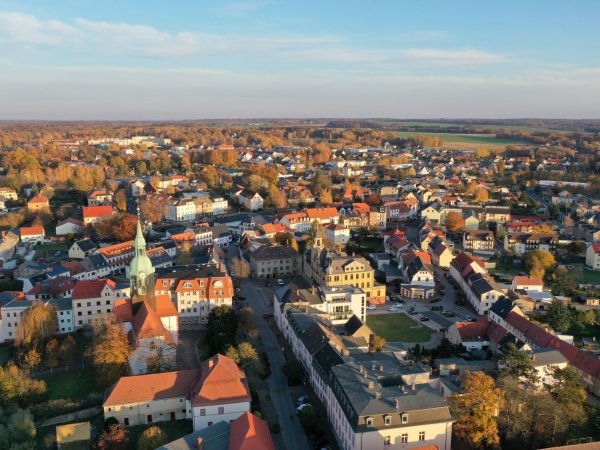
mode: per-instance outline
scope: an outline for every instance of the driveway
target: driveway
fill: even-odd
[[[292,396],[287,384],[287,379],[281,369],[285,361],[284,357],[276,337],[262,316],[266,312],[272,313],[271,298],[266,297],[261,286],[250,280],[243,280],[241,284],[242,293],[246,298],[249,306],[257,315],[260,333],[263,343],[264,349],[268,356],[272,373],[267,380],[270,397],[273,406],[285,441],[284,449],[293,450],[308,450],[309,446],[305,435],[296,412],[296,407],[292,400]],[[267,295],[271,295],[274,289],[270,288]]]
[[[177,366],[178,370],[192,369],[196,369],[200,367],[196,350],[196,341],[203,335],[203,331],[197,330],[181,330],[179,333],[179,337],[177,347]]]

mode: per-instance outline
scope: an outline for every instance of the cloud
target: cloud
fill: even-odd
[[[407,59],[418,61],[433,65],[448,66],[474,66],[486,64],[495,64],[507,61],[506,57],[500,54],[493,53],[474,49],[450,50],[442,49],[430,49],[412,48],[405,51],[404,54]]]
[[[0,42],[8,42],[14,44],[34,44],[57,45],[76,42],[80,35],[80,31],[75,27],[56,20],[50,20],[44,21],[40,20],[34,16],[18,12],[0,12]]]

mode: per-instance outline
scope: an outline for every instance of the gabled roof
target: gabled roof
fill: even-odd
[[[201,365],[201,376],[195,385],[192,392],[192,406],[198,406],[238,402],[251,402],[251,397],[247,382],[244,373],[232,359],[220,354],[216,354],[207,360],[203,361]]]
[[[29,204],[46,204],[50,201],[49,200],[46,196],[39,194],[30,199],[28,203]]]
[[[83,216],[84,220],[87,218],[108,217],[112,215],[115,211],[113,207],[109,205],[104,205],[102,206],[93,206],[83,207]]]
[[[116,286],[115,282],[109,279],[102,278],[95,280],[81,280],[77,282],[73,291],[72,296],[73,300],[87,299],[92,298],[97,298],[101,296],[103,289],[107,286],[114,290]]]
[[[131,322],[133,319],[133,313],[132,306],[130,297],[125,299],[119,299],[115,300],[115,303],[113,309],[113,313],[116,317],[118,321],[122,323]]]
[[[230,422],[229,446],[228,450],[275,450],[267,422],[259,418],[248,412],[246,412],[238,418]]]
[[[157,313],[143,300],[134,316],[132,322],[132,330],[136,340],[153,338],[158,337],[162,337],[165,341],[170,342],[172,341],[172,336],[166,329]]]
[[[39,226],[34,226],[32,227],[21,227],[20,229],[20,233],[21,237],[26,236],[41,236],[45,235],[45,232],[43,227]]]

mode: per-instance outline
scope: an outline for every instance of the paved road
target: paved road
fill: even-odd
[[[196,341],[202,336],[203,332],[198,330],[180,330],[177,346],[176,363],[178,370],[195,369],[199,368],[200,366],[197,355],[196,348]]]
[[[241,289],[247,300],[249,307],[253,309],[258,318],[259,328],[265,351],[269,359],[272,375],[267,379],[271,401],[272,400],[285,441],[285,448],[289,450],[309,450],[307,439],[299,421],[291,395],[287,385],[287,379],[281,370],[285,359],[275,335],[262,317],[264,313],[273,311],[269,306],[271,299],[267,299],[262,289],[254,282],[246,280],[241,283]]]

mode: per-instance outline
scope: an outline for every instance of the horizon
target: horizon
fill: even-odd
[[[600,34],[593,20],[600,14],[600,4],[591,0],[582,1],[585,14],[567,4],[537,0],[523,4],[514,0],[496,4],[451,3],[433,0],[414,5],[384,0],[368,7],[358,1],[295,4],[274,0],[183,2],[171,6],[156,1],[119,3],[113,0],[88,6],[70,0],[51,5],[38,0],[0,0],[0,97],[0,121],[152,121],[241,120],[248,118],[341,118],[350,119],[415,117],[457,120],[466,117],[493,120],[516,118],[591,120],[600,118]]]

